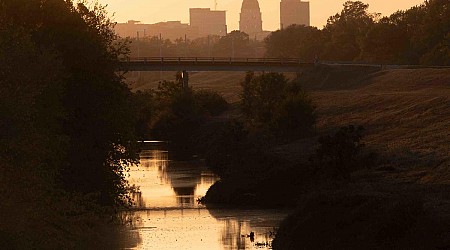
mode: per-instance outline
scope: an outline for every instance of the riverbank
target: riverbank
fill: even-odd
[[[273,143],[253,133],[253,139],[243,144],[230,142],[223,138],[239,138],[240,127],[235,124],[243,119],[238,102],[234,102],[226,113],[202,125],[200,130],[209,141],[204,147],[211,149],[214,144],[228,143],[228,149],[246,148],[242,153],[245,160],[232,166],[236,171],[211,187],[205,198],[206,203],[218,203],[228,206],[261,207],[298,207],[297,212],[288,220],[300,222],[304,217],[300,214],[310,214],[315,210],[341,217],[334,209],[333,200],[342,200],[339,206],[351,208],[343,221],[330,221],[329,229],[351,234],[376,218],[371,216],[363,224],[353,225],[356,214],[380,213],[381,218],[385,215],[402,213],[409,203],[418,204],[411,212],[412,217],[417,216],[417,220],[399,222],[413,225],[417,233],[428,228],[423,224],[440,221],[439,229],[448,229],[447,219],[450,215],[450,198],[445,194],[450,182],[450,135],[448,131],[450,124],[450,69],[402,69],[381,71],[351,72],[334,69],[319,69],[302,73],[302,87],[310,92],[318,113],[316,132],[313,136],[285,143]],[[365,154],[376,156],[367,164],[361,164],[360,168],[344,178],[330,178],[316,171],[309,160],[319,145],[317,141],[319,136],[331,134],[339,128],[350,124],[361,125],[365,128],[363,141]],[[214,86],[209,83],[197,82],[195,88],[215,89],[228,96],[238,96],[241,90],[239,84],[243,77],[232,73],[225,84]],[[290,232],[279,241],[287,244],[275,245],[282,249],[292,243],[302,231],[293,228],[307,228],[313,233],[321,228],[293,222],[284,224],[279,232]],[[386,220],[364,237],[373,237],[375,231],[396,222],[395,218],[387,216]],[[211,155],[219,161],[228,153],[220,150]],[[397,237],[406,241],[414,235],[405,233]],[[381,204],[379,210],[372,207],[377,201]],[[320,214],[312,214],[313,221],[320,218]],[[326,235],[322,235],[323,242],[329,242]],[[439,247],[447,242],[437,240]],[[413,201],[402,196],[417,197]],[[226,78],[214,76],[215,79]],[[232,80],[234,85],[228,85]],[[343,241],[338,244],[349,243]]]

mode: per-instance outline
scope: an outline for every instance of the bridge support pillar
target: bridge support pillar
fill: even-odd
[[[184,86],[181,86],[185,89],[188,89],[189,85],[188,87],[189,77],[189,73],[185,70],[183,70],[182,73],[182,85]]]

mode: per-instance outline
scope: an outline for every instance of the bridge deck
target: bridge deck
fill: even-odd
[[[313,67],[315,63],[309,62],[305,62],[298,59],[259,58],[231,58],[199,57],[145,57],[141,58],[132,58],[121,62],[121,69],[129,71],[181,71],[185,70],[190,71],[265,71],[288,72],[299,72],[307,68]]]

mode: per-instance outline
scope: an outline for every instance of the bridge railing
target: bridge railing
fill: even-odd
[[[234,64],[245,63],[256,63],[279,64],[303,64],[310,63],[297,58],[243,58],[221,57],[131,57],[133,58],[124,59],[123,62],[159,63],[172,63],[170,64],[177,63],[230,63]]]

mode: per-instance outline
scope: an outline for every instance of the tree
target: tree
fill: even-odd
[[[323,31],[326,39],[325,49],[323,55],[326,59],[331,60],[353,61],[359,57],[361,52],[360,47],[361,41],[364,39],[367,32],[374,23],[375,14],[368,13],[368,7],[370,6],[359,1],[348,1],[344,3],[344,8],[339,15],[337,14],[329,18]]]
[[[272,32],[265,40],[267,51],[266,53],[268,57],[287,58],[299,58],[304,61],[310,62],[314,61],[316,57],[322,53],[323,47],[323,39],[321,31],[314,27],[298,25],[292,25],[285,29]]]
[[[110,218],[102,206],[124,205],[127,184],[124,180],[124,172],[128,164],[136,163],[134,127],[135,114],[131,104],[131,93],[120,75],[116,74],[118,59],[126,50],[123,44],[116,44],[112,27],[102,7],[95,5],[88,8],[82,3],[75,6],[72,1],[58,0],[3,0],[0,4],[0,149],[0,201],[0,248],[31,249],[92,248],[87,246],[90,239],[99,240],[94,236],[103,220],[99,215]],[[105,246],[102,241],[93,244]]]
[[[410,15],[416,15],[418,20],[420,20],[420,25],[416,26],[416,27],[411,38],[411,42],[414,49],[420,57],[418,59],[418,63],[430,65],[449,65],[448,43],[450,34],[450,2],[443,0],[431,0],[426,2],[418,8],[418,13],[411,11]]]
[[[252,72],[248,72],[244,80],[241,84],[243,88],[242,99],[242,105],[243,111],[247,118],[254,123],[267,123],[271,121],[275,112],[276,106],[278,103],[286,97],[285,89],[289,82],[283,74],[275,73],[262,74],[258,76]]]
[[[250,40],[249,36],[245,33],[238,31],[233,31],[226,35],[220,38],[218,42],[214,46],[213,52],[215,57],[251,57],[252,52],[254,49],[250,47]]]
[[[315,107],[307,94],[298,85],[296,81],[288,81],[284,75],[279,73],[269,73],[256,76],[252,72],[248,72],[245,79],[241,84],[243,88],[242,99],[242,109],[247,119],[252,126],[270,130],[274,135],[291,139],[303,136],[311,132],[316,119]]]
[[[1,2],[0,17],[9,28],[1,28],[8,36],[2,36],[4,60],[12,60],[12,65],[20,62],[14,61],[21,57],[29,68],[17,67],[3,71],[6,84],[12,86],[15,82],[12,78],[19,76],[29,77],[26,82],[33,87],[26,100],[21,88],[11,94],[14,99],[29,102],[28,118],[18,122],[28,128],[17,132],[25,137],[32,131],[41,136],[42,148],[48,147],[55,150],[35,164],[45,169],[49,167],[45,162],[58,162],[55,172],[58,177],[54,181],[67,191],[84,194],[96,194],[96,201],[105,205],[121,203],[126,195],[126,183],[124,179],[124,172],[126,165],[138,161],[134,145],[134,112],[132,108],[131,93],[120,75],[116,74],[118,67],[118,57],[123,55],[127,50],[123,44],[118,44],[113,29],[113,24],[107,17],[104,8],[97,4],[88,9],[82,2],[75,5],[70,1],[57,0],[47,1],[24,1],[9,0]],[[8,49],[16,40],[23,42],[20,48]],[[19,111],[12,111],[12,117],[17,116]],[[34,155],[32,149],[27,155]],[[42,70],[40,74],[34,70]]]

